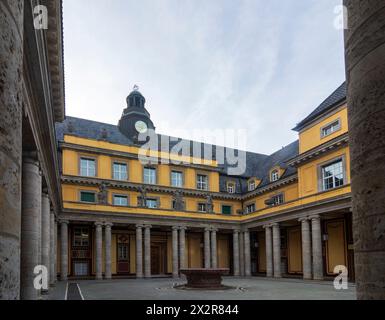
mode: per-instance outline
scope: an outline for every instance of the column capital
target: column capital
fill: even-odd
[[[211,227],[205,227],[204,230],[205,232],[210,231],[211,231]]]
[[[218,228],[212,227],[211,230],[213,232],[218,232]]]
[[[67,224],[68,226],[69,222],[68,220],[58,219],[58,222],[61,224]]]
[[[302,217],[298,219],[299,222],[303,222],[311,220],[308,218],[310,217],[305,216],[307,217]]]
[[[319,214],[314,214],[312,215],[311,216],[310,214],[309,219],[313,220],[317,220],[321,218]]]
[[[182,230],[186,230],[189,229],[185,226],[180,226],[179,229]]]
[[[93,224],[97,227],[100,227],[98,226],[102,227],[103,225],[103,223],[101,222],[96,222]]]
[[[145,229],[149,229],[152,228],[152,225],[147,224],[143,226]]]
[[[179,230],[179,226],[172,226],[172,228],[171,226],[172,230]]]
[[[276,223],[272,223],[271,226],[274,227],[279,227],[280,226],[279,223],[275,222]]]
[[[23,158],[23,162],[24,162],[36,165],[37,166],[39,166],[39,162],[37,152],[35,151],[32,151],[28,152],[23,152],[22,156]]]
[[[106,222],[104,223],[105,227],[107,227],[111,228],[113,225],[114,224],[110,222]]]
[[[239,233],[242,231],[240,229],[234,228],[233,231],[233,233]]]
[[[265,224],[264,226],[263,224],[263,228],[266,229],[271,227],[273,225],[269,224]]]
[[[136,224],[135,227],[137,229],[141,229],[145,226],[141,224],[140,224]]]

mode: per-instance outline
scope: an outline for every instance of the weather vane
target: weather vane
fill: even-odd
[[[134,91],[138,91],[139,90],[139,86],[135,84],[133,88]]]

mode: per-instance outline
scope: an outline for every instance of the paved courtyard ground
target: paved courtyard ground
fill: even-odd
[[[117,299],[130,300],[206,300],[210,299],[219,300],[327,300],[356,300],[355,285],[350,283],[348,290],[335,290],[331,281],[306,281],[295,279],[270,279],[255,277],[246,278],[234,277],[227,277],[223,280],[225,285],[235,287],[232,289],[216,291],[192,290],[182,290],[174,288],[174,285],[182,284],[186,282],[181,279],[160,278],[146,279],[124,279],[102,280],[98,281],[94,280],[89,280],[69,281],[68,284],[60,281],[51,293],[46,299],[65,299],[67,293],[67,299],[77,299],[83,298],[86,300],[113,300]]]

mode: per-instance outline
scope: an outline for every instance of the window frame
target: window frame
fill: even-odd
[[[272,196],[272,198],[274,201],[273,206],[277,206],[281,205],[285,203],[285,199],[284,192],[282,192],[277,194],[276,194]],[[282,202],[278,203],[275,202],[275,198],[276,199],[280,197],[282,197]]]
[[[226,189],[227,193],[231,194],[235,194],[236,192],[236,183],[232,181],[228,181],[226,184]],[[229,189],[230,185],[232,189],[233,187],[232,193]]]
[[[203,202],[198,202],[197,205],[197,212],[203,213],[207,213],[207,204]],[[204,211],[200,210],[199,211],[199,207],[200,205],[204,205],[205,209]]]
[[[225,204],[221,204],[221,214],[226,215],[233,215],[233,205]],[[224,213],[223,211],[224,207],[226,207],[230,208],[230,213]]]
[[[90,228],[86,226],[87,227],[79,226],[75,226],[73,227],[72,238],[72,246],[82,248],[89,248],[91,244],[90,240],[91,236]],[[75,233],[76,229],[80,229],[81,234],[82,233],[82,230],[85,229],[87,230],[87,245],[84,245],[83,243],[83,239],[82,235],[80,235],[81,240],[81,244],[76,246],[75,241],[78,236],[75,235]]]
[[[247,182],[247,188],[248,192],[251,192],[255,190],[256,188],[256,180],[254,179],[249,179]],[[254,185],[254,186],[251,190],[250,186],[252,182]]]
[[[116,159],[112,159],[112,166],[111,170],[112,174],[112,178],[113,180],[122,181],[128,181],[129,179],[129,165],[127,161]],[[114,167],[115,164],[125,165],[126,167],[126,179],[119,179],[115,178],[114,172],[115,174]]]
[[[82,177],[98,177],[98,172],[97,168],[98,166],[97,157],[92,156],[83,154],[79,154],[78,161],[78,175]],[[89,160],[94,161],[94,164],[95,168],[94,169],[95,173],[93,176],[89,175],[83,175],[82,172],[82,162],[83,158],[85,160]]]
[[[122,207],[128,207],[129,205],[129,195],[125,194],[123,194],[113,193],[112,196],[112,205]],[[122,197],[120,198],[125,197],[127,200],[127,204],[125,205],[119,204],[115,204],[115,197]]]
[[[245,213],[248,214],[252,213],[256,211],[256,203],[254,202],[250,203],[247,203],[245,206]],[[252,211],[248,211],[248,207],[250,206],[254,206],[254,210]]]
[[[146,208],[151,209],[159,209],[160,207],[160,202],[158,197],[150,197],[146,198]],[[150,207],[147,205],[147,201],[155,201],[156,203],[156,207]]]
[[[152,185],[156,185],[158,180],[158,172],[157,167],[153,166],[152,166],[147,165],[143,167],[143,171],[142,178],[144,184]],[[155,175],[155,182],[153,183],[145,182],[145,170],[147,169],[154,170],[155,174],[154,177]]]
[[[83,203],[92,204],[96,204],[97,202],[97,198],[96,196],[97,192],[92,190],[79,190],[79,202]],[[84,201],[82,201],[82,196],[81,198],[82,193],[89,193],[94,195],[94,202]]]
[[[334,119],[336,120],[331,121],[320,128],[320,135],[321,139],[325,138],[341,130],[341,118]],[[333,127],[332,125],[337,122],[336,129],[332,129],[334,130],[329,133],[325,134],[324,135],[324,130],[328,127]]]
[[[346,155],[344,154],[339,156],[319,164],[318,165],[317,169],[318,175],[318,191],[321,192],[327,192],[345,186],[348,182],[347,178]],[[324,189],[324,184],[323,169],[328,166],[338,162],[342,161],[342,176],[343,182],[341,186],[334,187],[329,189]],[[333,182],[334,184],[334,179]]]
[[[185,183],[184,172],[184,170],[180,170],[175,168],[170,168],[170,186],[176,188],[183,188]],[[181,174],[181,184],[182,185],[178,186],[173,185],[173,172]]]
[[[209,175],[206,173],[201,173],[197,172],[196,175],[196,189],[198,190],[205,191],[209,191]],[[206,178],[206,188],[204,189],[198,188],[198,182],[199,184],[198,177],[201,176],[205,176]]]

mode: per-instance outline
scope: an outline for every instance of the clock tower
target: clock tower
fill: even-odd
[[[146,133],[150,129],[156,130],[152,121],[151,121],[149,112],[145,109],[145,99],[143,95],[138,91],[138,87],[134,86],[133,90],[128,96],[126,100],[127,104],[127,108],[123,109],[123,113],[118,125],[119,129],[122,133],[128,137],[135,143],[139,144],[142,143],[138,141],[138,135],[141,133]]]

